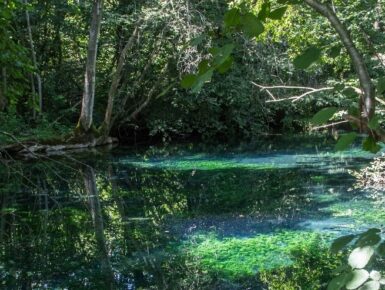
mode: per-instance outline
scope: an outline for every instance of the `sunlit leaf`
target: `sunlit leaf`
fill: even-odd
[[[327,107],[329,108],[324,108],[318,112],[314,115],[311,121],[312,124],[317,125],[321,125],[325,123],[330,119],[334,116],[333,115],[339,110],[335,107]]]
[[[363,269],[355,269],[357,270],[353,270],[350,274],[349,277],[346,282],[346,289],[356,289],[368,280],[369,276],[369,272]]]
[[[381,273],[379,271],[373,270],[370,272],[370,277],[372,280],[379,281],[381,278]]]
[[[308,67],[319,59],[321,55],[321,51],[320,49],[313,46],[311,47],[309,47],[303,54],[296,57],[293,62],[295,67],[299,69],[304,69],[308,68]]]
[[[360,269],[365,267],[368,263],[372,256],[374,252],[373,247],[369,246],[366,246],[366,247],[354,249],[350,255],[349,254],[348,262],[351,267],[354,268]]]
[[[360,290],[379,290],[380,288],[380,283],[377,281],[369,281],[364,284],[364,285],[357,289]]]
[[[335,146],[335,150],[338,151],[342,151],[348,149],[349,146],[353,143],[357,136],[357,133],[353,132],[352,132],[345,134],[340,137],[336,145]]]

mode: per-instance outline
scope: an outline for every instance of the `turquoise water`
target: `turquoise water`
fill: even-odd
[[[382,225],[385,219],[381,201],[370,193],[351,190],[354,180],[347,170],[360,168],[369,162],[373,156],[356,148],[343,154],[333,152],[331,143],[321,140],[280,139],[247,146],[218,146],[206,147],[190,144],[139,149],[121,147],[42,160],[14,163],[2,169],[1,179],[0,262],[0,286],[5,289],[245,289],[248,280],[253,282],[259,272],[292,265],[296,261],[295,250],[327,243],[336,236]],[[253,284],[250,288],[263,289],[263,284]]]

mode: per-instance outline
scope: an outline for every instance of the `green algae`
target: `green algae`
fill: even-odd
[[[119,160],[118,163],[123,164],[128,164],[140,168],[151,168],[179,170],[207,170],[242,169],[265,170],[271,169],[294,168],[303,166],[307,166],[319,168],[328,169],[332,172],[341,169],[340,164],[352,158],[368,158],[373,155],[358,149],[353,149],[347,152],[323,152],[312,154],[288,154],[284,153],[268,154],[233,154],[222,156],[209,157],[203,154],[186,155],[177,157],[154,157],[150,159],[146,158],[127,158]],[[315,177],[315,181],[323,181]]]
[[[177,170],[214,170],[233,169],[237,168],[244,169],[267,170],[281,167],[275,165],[271,163],[242,163],[232,160],[177,160],[173,161],[147,162],[133,161],[129,163],[135,167],[146,168],[161,168]]]
[[[233,237],[220,239],[214,235],[198,236],[194,238],[197,240],[188,247],[189,252],[194,256],[199,258],[202,267],[207,270],[231,279],[238,279],[254,275],[258,272],[273,269],[284,266],[290,266],[294,262],[291,253],[297,250],[310,248],[314,244],[325,244],[331,238],[330,234],[321,236],[319,233],[306,231],[280,231],[270,234],[262,234],[252,237],[238,238],[240,237]]]

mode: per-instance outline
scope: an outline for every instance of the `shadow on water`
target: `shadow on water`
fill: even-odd
[[[372,208],[371,200],[354,191],[348,191],[353,182],[346,169],[362,166],[368,157],[358,151],[348,156],[308,149],[307,152],[269,152],[256,153],[246,152],[204,153],[173,149],[172,153],[153,149],[136,154],[119,149],[106,154],[80,157],[76,162],[63,157],[50,161],[30,162],[1,169],[0,262],[0,285],[7,289],[238,289],[238,277],[254,277],[257,270],[284,266],[291,263],[289,252],[300,243],[315,242],[371,225],[383,216],[370,220],[367,207]]]

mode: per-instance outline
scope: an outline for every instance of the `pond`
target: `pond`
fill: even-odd
[[[265,139],[248,146],[214,146],[208,147],[191,144],[142,148],[124,147],[20,162],[1,168],[0,188],[0,288],[5,289],[265,289],[266,284],[258,278],[258,273],[291,267],[302,254],[298,251],[317,247],[326,249],[330,240],[337,236],[381,225],[385,218],[381,205],[371,193],[352,190],[354,180],[347,170],[360,168],[369,162],[373,156],[357,148],[343,153],[334,153],[332,142],[322,139],[306,139],[294,137],[290,139],[281,138]],[[319,267],[315,261],[310,267]]]

